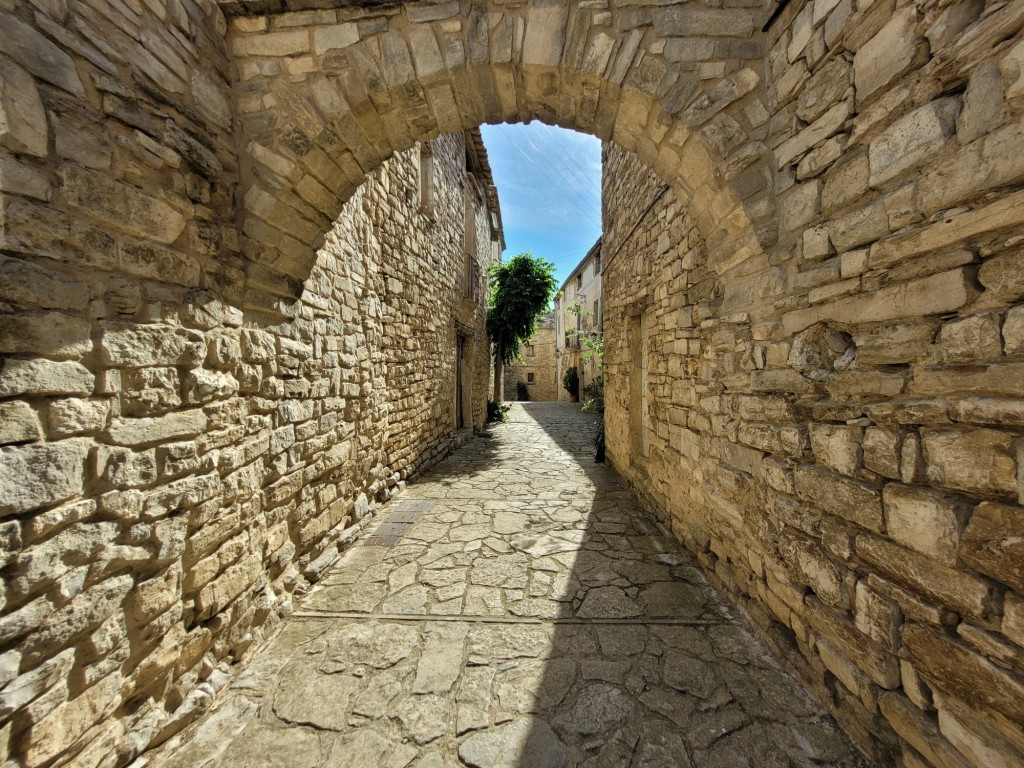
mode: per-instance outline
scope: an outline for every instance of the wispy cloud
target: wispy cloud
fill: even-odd
[[[528,250],[555,261],[561,282],[567,276],[600,234],[601,182],[600,141],[590,136],[534,122],[528,125],[481,126],[500,198],[508,251],[514,253]]]

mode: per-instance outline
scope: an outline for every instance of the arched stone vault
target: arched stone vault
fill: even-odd
[[[638,9],[627,3],[597,11],[583,3],[542,0],[530,3],[414,3],[389,6],[386,23],[364,23],[365,9],[356,7],[251,15],[246,5],[230,26],[242,154],[241,221],[249,308],[283,312],[300,291],[325,232],[355,188],[387,158],[421,140],[484,123],[540,121],[592,134],[634,152],[687,203],[715,255],[714,268],[721,273],[774,246],[776,233],[769,150],[766,144],[770,107],[764,80],[761,24],[767,9],[696,4]]]

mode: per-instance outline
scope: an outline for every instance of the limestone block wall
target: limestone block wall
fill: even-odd
[[[260,279],[241,252],[236,220],[237,153],[224,19],[213,3],[178,0],[132,3],[5,3],[0,11],[0,212],[0,750],[0,759],[15,765],[121,765],[176,731],[206,707],[238,661],[270,631],[405,477],[451,448],[454,438],[456,328],[467,332],[473,423],[482,424],[489,377],[482,304],[462,300],[463,232],[467,189],[466,140],[461,132],[434,140],[434,212],[428,221],[419,206],[419,146],[391,159],[369,178],[326,231],[311,271],[296,280],[290,314],[273,317],[241,310],[245,281]],[[483,276],[493,255],[487,208],[478,194],[473,210]],[[263,156],[281,170],[286,159]]]
[[[553,401],[558,399],[558,391],[561,387],[561,382],[556,380],[556,339],[555,318],[554,314],[547,314],[538,320],[538,328],[528,343],[521,346],[519,352],[519,361],[504,368],[504,396],[506,400],[517,400],[516,382],[521,381],[527,385],[531,401]],[[529,382],[529,374],[533,374],[533,382]]]
[[[656,513],[733,595],[861,747],[885,765],[1007,766],[1024,764],[1024,430],[1021,377],[1024,367],[1024,267],[1021,186],[1024,182],[1020,5],[991,3],[819,2],[791,3],[771,30],[766,67],[772,94],[770,129],[763,140],[774,149],[779,226],[777,246],[732,270],[715,266],[715,245],[698,229],[687,204],[631,155],[611,145],[604,150],[607,456]]]

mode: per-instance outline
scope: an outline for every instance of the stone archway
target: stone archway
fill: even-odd
[[[31,732],[36,763],[88,752],[99,761],[118,745],[126,759],[195,712],[220,680],[212,662],[243,654],[286,609],[298,566],[311,568],[389,479],[360,471],[358,450],[380,454],[380,440],[347,441],[343,421],[379,425],[378,400],[351,409],[336,396],[322,436],[292,424],[315,422],[301,370],[316,354],[298,299],[315,280],[320,241],[366,175],[417,140],[491,121],[534,119],[587,131],[637,155],[621,175],[636,193],[619,209],[609,333],[620,349],[609,383],[648,411],[632,421],[625,406],[609,417],[649,455],[631,464],[626,440],[609,440],[609,454],[655,510],[734,594],[865,751],[942,765],[1024,752],[1024,581],[1020,572],[1024,318],[1020,239],[1024,208],[1022,3],[818,0],[788,3],[765,34],[758,31],[771,9],[756,1],[678,5],[660,0],[370,2],[149,0],[145,3],[14,1],[0,15],[0,336],[4,490],[0,528],[5,583],[0,638],[15,649],[4,656],[0,745]],[[631,346],[646,367],[630,393]]]
[[[705,6],[639,8],[544,2],[517,5],[445,2],[254,15],[247,8],[230,23],[242,148],[242,248],[248,263],[247,295],[251,308],[281,310],[299,290],[323,234],[363,178],[394,153],[443,132],[470,129],[484,122],[540,121],[592,134],[633,151],[663,178],[689,206],[716,253],[714,268],[723,272],[775,245],[770,149],[765,143],[769,113],[760,27],[764,10]]]

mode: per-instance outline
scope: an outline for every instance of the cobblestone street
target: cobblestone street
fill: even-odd
[[[389,766],[567,766],[860,766],[864,763],[849,743],[752,636],[679,546],[659,533],[607,467],[592,462],[594,417],[569,404],[513,404],[509,420],[461,449],[377,512],[379,519],[311,593],[270,646],[257,654],[205,718],[149,758],[151,768],[214,766]]]

